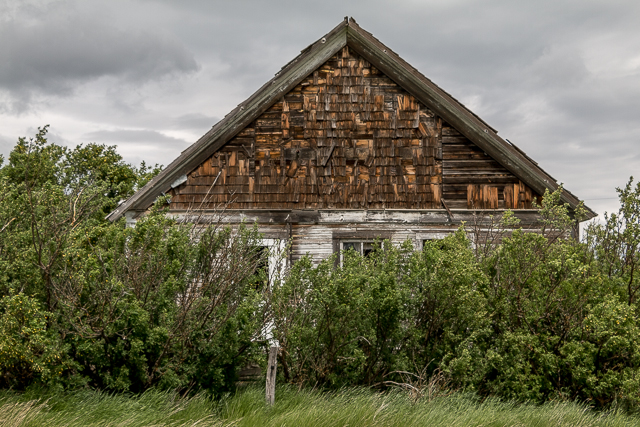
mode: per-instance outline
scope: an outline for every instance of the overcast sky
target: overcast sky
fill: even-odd
[[[637,0],[517,1],[426,0],[362,1],[188,1],[103,0],[63,1],[0,0],[0,152],[6,156],[19,136],[33,136],[39,127],[49,123],[51,141],[71,146],[91,142],[116,145],[126,161],[167,164],[300,52],[349,16],[450,94],[457,98],[525,152],[599,214],[618,209],[615,187],[623,186],[633,173],[640,179],[640,27],[640,4]]]

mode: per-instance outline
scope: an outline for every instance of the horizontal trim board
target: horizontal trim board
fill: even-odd
[[[445,210],[354,210],[228,210],[221,213],[213,211],[209,215],[222,215],[222,223],[239,223],[278,224],[283,225],[290,224],[394,224],[398,225],[417,224],[459,224],[463,221],[471,225],[478,220],[487,221],[491,216],[498,217],[508,210],[485,210],[451,209],[452,219]],[[538,223],[539,210],[513,210],[514,215],[520,219],[524,225]],[[175,218],[190,221],[208,222],[207,218],[202,218],[202,214],[194,214],[189,212],[171,211],[168,213]]]

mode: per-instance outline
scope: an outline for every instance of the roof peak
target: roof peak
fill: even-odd
[[[107,217],[111,220],[116,220],[130,210],[138,211],[145,210],[153,203],[157,196],[167,191],[177,179],[193,170],[280,98],[342,48],[348,46],[449,123],[512,173],[540,194],[547,189],[553,191],[559,187],[558,183],[535,163],[511,144],[497,136],[497,132],[479,117],[405,61],[397,54],[357,24],[354,18],[348,16],[332,30],[306,48],[286,65],[269,81],[233,110],[140,190]],[[575,208],[580,201],[566,189],[562,196],[563,201]]]

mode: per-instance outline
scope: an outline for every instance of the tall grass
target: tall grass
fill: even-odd
[[[0,426],[67,426],[71,427],[80,426],[193,426],[197,421],[199,426],[218,426],[223,424],[216,414],[216,404],[209,399],[200,395],[186,399],[181,399],[173,393],[150,391],[138,396],[119,394],[111,394],[93,391],[80,391],[55,395],[48,393],[29,393],[22,395],[5,392],[0,395]]]
[[[481,402],[472,395],[456,394],[431,400],[414,401],[406,394],[397,392],[382,394],[363,389],[349,389],[338,392],[328,393],[281,387],[277,389],[276,404],[273,408],[265,407],[263,389],[249,389],[215,402],[203,395],[182,399],[172,393],[152,391],[136,396],[131,396],[88,391],[57,394],[38,392],[20,394],[0,392],[0,426],[248,426],[512,426],[640,426],[640,418],[616,412],[596,412],[583,405],[567,402],[553,402],[542,405],[521,405],[489,399]]]
[[[236,420],[237,426],[371,426],[630,426],[640,425],[640,419],[614,412],[604,413],[594,412],[584,406],[568,402],[549,403],[541,406],[506,403],[492,398],[481,403],[472,395],[457,394],[428,401],[415,402],[404,393],[394,393],[382,394],[360,389],[345,390],[337,393],[323,394],[317,392],[303,391],[299,392],[293,389],[280,389],[276,397],[277,403],[274,408],[266,408],[262,403],[262,391],[250,390],[224,402],[219,415],[226,421]]]

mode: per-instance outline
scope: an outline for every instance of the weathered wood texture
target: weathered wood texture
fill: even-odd
[[[440,239],[456,231],[464,220],[469,233],[477,226],[481,229],[487,230],[491,228],[491,221],[497,221],[498,217],[488,218],[489,214],[499,215],[504,211],[453,211],[453,221],[445,211],[420,211],[408,210],[400,211],[328,210],[317,212],[314,218],[305,215],[299,216],[305,211],[268,211],[264,210],[246,211],[226,211],[224,222],[235,226],[243,221],[247,223],[256,223],[265,239],[275,239],[290,242],[289,262],[294,262],[307,255],[312,255],[314,262],[318,262],[339,250],[339,241],[389,239],[397,246],[410,239],[416,248],[421,249],[423,240]],[[520,224],[525,231],[539,232],[540,225],[538,212],[534,210],[519,210],[514,213],[521,220]],[[185,219],[184,214],[174,214],[176,218]]]
[[[232,209],[440,209],[443,197],[452,208],[493,209],[500,208],[529,208],[536,195],[515,177],[403,89],[357,54],[345,47],[336,54],[188,175],[187,182],[171,190],[171,209],[210,208],[223,203]]]
[[[532,209],[534,201],[540,203],[542,198],[533,191],[505,168],[486,154],[476,145],[452,127],[445,123],[442,130],[443,172],[443,197],[451,208],[486,209]]]
[[[266,380],[266,392],[265,396],[267,405],[273,406],[275,402],[275,392],[276,380],[277,364],[277,360],[278,346],[271,346],[269,352],[267,369]]]

